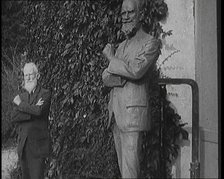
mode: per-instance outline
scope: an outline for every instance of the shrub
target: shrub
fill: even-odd
[[[2,144],[7,143],[8,139],[15,137],[15,133],[14,126],[12,126],[11,121],[12,102],[19,89],[19,85],[21,77],[20,64],[21,58],[21,54],[24,49],[25,40],[24,27],[22,22],[23,18],[23,5],[21,1],[1,1],[2,9],[2,33],[1,31],[2,37],[1,66],[2,92],[1,90],[2,100],[1,102],[2,106],[1,114],[2,112],[2,128],[1,132],[2,136]]]
[[[2,53],[3,57],[7,60],[6,64],[3,60],[1,61],[2,67],[2,94],[1,92],[2,98],[2,102],[1,100],[2,106],[2,128],[1,132],[2,138],[2,142],[3,144],[7,143],[8,140],[13,138],[16,134],[13,126],[11,122],[11,114],[13,106],[13,102],[12,104],[13,99],[18,91],[19,73],[18,65],[18,61],[19,61],[16,53],[16,49],[12,48],[11,47],[11,51],[7,53],[3,51]]]

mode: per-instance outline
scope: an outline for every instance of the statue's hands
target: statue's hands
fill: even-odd
[[[114,56],[114,46],[108,43],[105,47],[102,53],[103,53],[104,57],[105,56],[110,62],[111,60]]]

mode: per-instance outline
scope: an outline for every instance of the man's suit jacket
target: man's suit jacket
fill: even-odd
[[[116,122],[119,128],[124,131],[133,131],[150,130],[150,113],[149,98],[148,89],[150,84],[149,77],[150,73],[155,65],[157,59],[160,53],[160,40],[154,38],[140,29],[136,34],[130,41],[126,40],[121,43],[118,48],[115,55],[116,59],[110,61],[108,68],[105,69],[102,75],[103,81],[106,86],[113,87],[110,94],[110,99],[108,107],[109,111],[109,117],[111,121],[112,114],[114,114]]]
[[[18,106],[16,105],[13,111],[12,118],[13,122],[17,124],[18,142],[18,148],[17,146],[18,155],[21,159],[23,149],[25,144],[26,143],[32,154],[36,157],[48,157],[50,150],[50,139],[48,127],[48,122],[49,124],[48,118],[50,107],[51,98],[51,94],[49,90],[42,88],[38,85],[35,90],[31,95],[26,91],[20,94],[21,102]],[[37,106],[36,104],[41,97],[44,102],[41,106]]]

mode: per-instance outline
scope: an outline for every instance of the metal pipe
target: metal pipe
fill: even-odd
[[[160,147],[160,172],[161,170],[160,174],[160,178],[166,178],[166,166],[164,154],[164,141],[163,137],[164,133],[163,135],[164,121],[164,100],[166,97],[167,92],[166,91],[166,85],[160,85],[160,124],[159,129],[160,133],[159,131]]]
[[[191,86],[192,92],[192,160],[191,167],[190,171],[191,171],[190,177],[193,178],[199,178],[200,176],[200,172],[199,153],[199,92],[197,83],[192,79],[180,79],[176,78],[170,79],[166,78],[168,79],[159,79],[158,82],[159,85],[175,85],[186,84]]]

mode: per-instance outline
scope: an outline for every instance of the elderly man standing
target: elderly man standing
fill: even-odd
[[[13,120],[17,125],[18,141],[18,145],[17,149],[18,155],[22,170],[22,179],[44,179],[45,158],[49,155],[50,147],[50,140],[48,128],[48,119],[49,111],[50,107],[51,95],[50,91],[43,88],[38,84],[38,80],[40,76],[38,72],[37,66],[33,62],[29,63],[26,63],[23,70],[24,76],[24,87],[25,91],[18,95],[14,98],[13,102],[15,106],[13,113]]]
[[[148,89],[150,85],[149,77],[150,73],[155,66],[157,60],[160,54],[160,46],[161,42],[145,32],[142,27],[141,22],[142,15],[141,11],[144,5],[143,0],[123,0],[121,15],[122,17],[122,30],[127,38],[119,46],[114,55],[114,50],[111,44],[106,45],[103,51],[104,56],[109,60],[109,66],[104,71],[102,75],[103,81],[106,86],[112,87],[110,95],[110,99],[108,107],[109,111],[109,120],[114,115],[116,123],[113,127],[113,131],[119,166],[122,178],[138,178],[140,173],[139,158],[141,147],[141,139],[142,131],[150,129],[150,119],[149,93]]]

